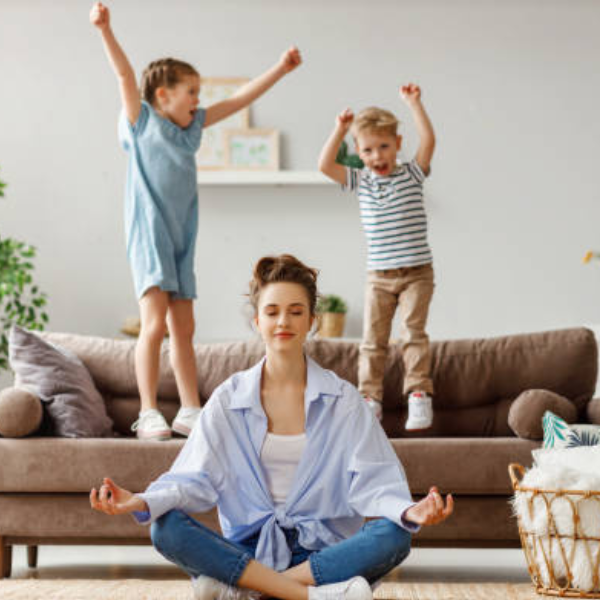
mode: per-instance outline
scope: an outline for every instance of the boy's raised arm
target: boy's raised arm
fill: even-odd
[[[419,86],[411,83],[400,88],[400,94],[412,112],[420,139],[420,143],[415,158],[421,169],[425,174],[429,174],[431,161],[435,148],[435,134],[430,120],[425,110],[421,101],[421,90]]]
[[[134,72],[125,54],[115,38],[110,25],[110,14],[107,7],[98,1],[92,8],[90,14],[90,22],[100,30],[106,54],[118,79],[121,97],[126,116],[131,124],[136,124],[141,108],[141,99]]]
[[[346,185],[346,168],[335,161],[341,144],[347,133],[353,120],[354,116],[349,107],[337,116],[335,128],[323,147],[319,159],[319,170],[327,176],[342,185]]]
[[[261,75],[255,78],[242,87],[231,97],[207,107],[204,125],[206,127],[214,124],[224,119],[249,105],[256,99],[262,95],[284,76],[299,66],[302,62],[299,50],[295,47],[291,47],[282,55],[278,63]]]

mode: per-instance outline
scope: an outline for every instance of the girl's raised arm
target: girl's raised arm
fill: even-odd
[[[98,1],[92,8],[90,14],[90,22],[100,30],[106,54],[118,79],[121,97],[126,116],[132,125],[136,123],[141,109],[140,93],[137,84],[135,74],[125,54],[115,38],[110,25],[110,16],[109,9]]]
[[[231,97],[207,107],[204,126],[207,127],[216,123],[224,119],[247,106],[262,95],[284,76],[292,71],[299,66],[302,62],[301,56],[299,50],[294,46],[283,53],[278,63],[261,75],[252,80],[242,87]]]

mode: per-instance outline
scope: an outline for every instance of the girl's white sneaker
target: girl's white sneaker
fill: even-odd
[[[187,438],[191,432],[196,421],[201,411],[201,408],[195,408],[181,407],[178,412],[171,426],[172,431]]]
[[[131,427],[132,431],[136,432],[138,439],[143,440],[167,440],[171,438],[171,431],[166,421],[161,413],[156,409],[149,409],[139,413],[139,418]]]
[[[357,576],[343,582],[319,586],[315,587],[311,586],[308,589],[308,600],[372,600],[373,596],[371,588],[368,582],[363,577]]]

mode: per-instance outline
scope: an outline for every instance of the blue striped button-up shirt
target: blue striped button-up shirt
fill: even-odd
[[[307,358],[307,384],[305,390],[305,422],[307,442],[296,471],[294,481],[284,505],[277,508],[269,492],[260,458],[261,450],[267,431],[267,418],[261,403],[260,393],[263,359],[251,369],[235,374],[217,388],[203,409],[186,444],[169,471],[161,476],[139,495],[148,505],[149,513],[135,513],[139,523],[150,523],[173,508],[189,513],[204,512],[218,505],[220,523],[225,537],[238,542],[260,531],[255,559],[271,568],[282,570],[289,566],[291,555],[282,529],[295,528],[299,535],[298,541],[306,549],[319,550],[351,536],[359,530],[365,517],[386,517],[412,532],[418,530],[402,519],[403,513],[413,504],[403,468],[383,430],[354,386]]]

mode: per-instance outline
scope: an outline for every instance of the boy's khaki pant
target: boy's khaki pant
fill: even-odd
[[[429,339],[425,331],[429,308],[434,288],[434,276],[432,264],[420,266],[368,272],[366,289],[363,339],[360,347],[358,371],[359,389],[362,395],[379,400],[383,398],[383,379],[392,322],[396,309],[399,304],[402,324],[402,337],[401,348],[405,370],[403,390],[404,394],[418,390],[433,395],[433,385],[430,375],[430,356]]]

